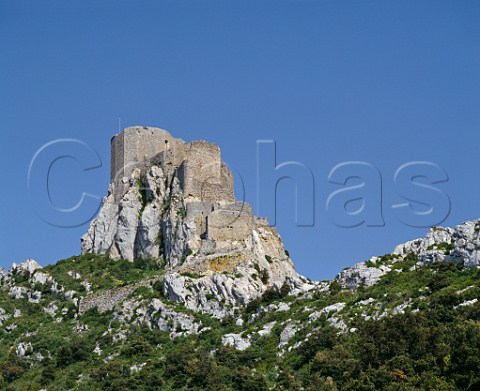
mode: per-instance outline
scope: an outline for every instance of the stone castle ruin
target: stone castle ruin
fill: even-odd
[[[180,139],[173,138],[167,131],[158,128],[136,127],[130,127],[113,137],[111,141],[111,183],[115,183],[115,195],[117,199],[121,196],[124,189],[122,182],[123,178],[130,176],[135,168],[143,166],[147,168],[153,164],[159,164],[171,174],[176,171],[183,191],[188,197],[199,198],[212,201],[234,201],[233,188],[233,177],[230,171],[220,158],[220,149],[217,145],[202,141],[195,141],[187,143]]]
[[[108,196],[104,198],[100,213],[91,223],[88,231],[82,238],[82,253],[108,254],[112,257],[133,260],[137,258],[150,257],[164,260],[166,269],[163,282],[165,296],[173,300],[184,302],[188,308],[199,309],[221,316],[232,312],[239,303],[244,304],[260,295],[269,287],[281,288],[286,282],[294,290],[306,283],[296,272],[277,231],[263,218],[255,218],[251,206],[235,199],[233,174],[221,159],[220,149],[217,145],[202,141],[184,142],[161,128],[137,127],[128,127],[111,139],[111,177]]]
[[[162,167],[168,177],[177,178],[185,201],[187,215],[194,219],[198,233],[202,239],[225,240],[241,239],[248,235],[254,226],[253,213],[249,205],[235,201],[233,175],[221,158],[220,149],[217,145],[202,141],[194,141],[187,143],[180,139],[172,137],[169,132],[159,128],[141,127],[130,127],[113,137],[111,141],[111,180],[112,190],[115,200],[119,201],[126,191],[125,185],[135,169],[140,169],[142,173],[146,173],[151,166],[157,165]]]

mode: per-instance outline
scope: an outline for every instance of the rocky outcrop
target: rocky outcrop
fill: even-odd
[[[229,334],[225,334],[222,338],[222,344],[226,346],[231,346],[238,350],[242,351],[247,349],[251,346],[251,342],[250,338],[244,338],[241,334],[237,334],[231,333]]]
[[[312,286],[307,280],[297,274],[276,229],[269,226],[266,219],[256,219],[249,204],[236,201],[233,194],[233,175],[221,159],[218,146],[202,141],[187,143],[173,137],[163,129],[135,127],[126,129],[112,140],[112,172],[109,194],[104,200],[98,216],[92,222],[88,231],[82,238],[82,253],[109,254],[113,257],[131,260],[143,257],[164,258],[167,270],[164,279],[164,292],[167,298],[184,303],[190,309],[204,311],[220,317],[233,313],[237,305],[243,305],[260,296],[268,288],[280,289],[284,284],[293,292],[309,290]]]
[[[142,324],[149,328],[171,333],[169,334],[172,339],[184,335],[197,334],[206,329],[202,327],[201,322],[197,322],[193,316],[182,312],[176,311],[172,305],[168,305],[156,298],[150,301],[140,301],[136,298],[126,300],[119,306],[115,309],[114,317],[127,327],[133,323]]]
[[[40,266],[34,259],[28,259],[24,261],[23,261],[19,264],[13,263],[10,268],[9,271],[10,273],[14,273],[19,271],[23,271],[27,272],[31,274],[35,272],[36,270],[41,268],[41,264]]]
[[[476,267],[480,266],[480,220],[469,221],[455,227],[456,229],[439,227],[434,227],[427,233],[426,238],[416,239],[397,246],[394,250],[394,254],[404,255],[410,253],[414,253],[422,264],[427,264],[432,262],[451,261],[457,263],[462,261],[465,268]]]
[[[369,261],[357,263],[353,267],[345,269],[337,275],[336,280],[343,288],[356,289],[360,286],[370,286],[376,284],[382,276],[390,272],[394,263],[403,261],[406,257],[413,257],[418,260],[417,265],[427,265],[433,262],[453,262],[457,264],[462,264],[464,268],[480,267],[480,219],[468,221],[455,227],[455,229],[445,227],[432,227],[425,238],[419,238],[396,246],[392,254],[388,255],[386,264],[384,257],[372,257]],[[396,268],[396,272],[401,272],[401,268]]]
[[[345,269],[337,275],[336,279],[343,288],[352,289],[356,289],[360,286],[370,286],[376,284],[382,276],[389,272],[391,268],[385,265],[379,265],[377,266],[375,262],[378,260],[378,257],[373,257],[367,262],[360,262],[354,265],[353,267]]]

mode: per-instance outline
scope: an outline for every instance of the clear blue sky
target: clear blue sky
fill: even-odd
[[[27,188],[27,173],[32,156],[47,142],[61,138],[77,138],[97,151],[103,163],[100,169],[82,172],[77,162],[65,158],[56,165],[51,177],[52,197],[61,207],[72,207],[78,200],[78,190],[105,196],[109,178],[110,139],[118,130],[119,116],[122,126],[145,125],[161,127],[186,140],[203,139],[220,144],[224,158],[245,181],[246,198],[257,210],[256,140],[271,139],[277,142],[277,163],[296,160],[310,169],[315,177],[316,218],[314,227],[297,227],[294,218],[293,180],[279,182],[277,226],[299,271],[313,279],[331,278],[342,268],[375,255],[390,252],[397,243],[424,235],[428,229],[411,227],[400,222],[391,205],[402,201],[393,182],[394,173],[402,164],[412,161],[431,161],[445,170],[450,181],[435,185],[451,198],[451,213],[442,225],[454,225],[480,216],[480,1],[141,1],[39,1],[0,0],[0,160],[3,177],[0,198],[0,267],[32,257],[44,265],[80,253],[80,238],[89,225],[72,228],[56,228],[42,221],[35,212]],[[340,186],[329,183],[329,171],[343,161],[365,161],[376,167],[383,176],[383,227],[340,228],[332,222],[326,210],[326,199]],[[367,194],[375,197],[377,187],[372,185]]]

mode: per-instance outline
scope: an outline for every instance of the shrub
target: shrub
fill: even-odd
[[[329,288],[330,293],[333,295],[337,294],[338,293],[342,290],[342,286],[340,284],[337,280],[333,280],[330,285]]]
[[[209,293],[208,292],[205,296],[207,300],[213,300],[215,299],[214,295],[213,295]]]
[[[6,361],[0,362],[0,375],[4,380],[8,382],[12,381],[17,378],[18,378],[22,375],[24,371],[22,362],[20,358],[16,356],[13,352]]]
[[[60,350],[57,357],[57,366],[64,368],[65,367],[75,362],[82,361],[87,359],[91,351],[85,341],[77,340],[66,346],[63,346]]]
[[[163,281],[155,281],[152,287],[153,290],[158,292],[163,293],[164,284]]]
[[[260,279],[264,285],[268,284],[269,280],[269,274],[267,270],[265,269],[263,269],[260,273]]]

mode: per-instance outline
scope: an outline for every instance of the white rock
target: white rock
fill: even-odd
[[[241,351],[245,350],[251,346],[251,343],[249,338],[243,338],[241,334],[227,334],[223,336],[222,337],[222,344],[226,346],[232,346]]]
[[[344,321],[345,320],[343,320],[339,318],[334,316],[326,320],[332,325],[332,326],[342,331],[343,332],[347,331],[348,328]]]
[[[321,315],[325,315],[328,317],[331,313],[335,313],[342,310],[345,306],[345,303],[341,302],[337,303],[335,303],[326,307],[325,307],[319,311],[316,311],[310,314],[308,318],[310,322],[316,321],[316,320],[320,318]]]
[[[67,274],[76,280],[80,280],[82,278],[81,274],[75,271],[67,271]]]
[[[461,294],[468,290],[472,288],[474,288],[474,286],[472,285],[469,286],[463,289],[459,290],[458,290],[454,293],[458,294]]]
[[[478,246],[480,227],[480,219],[469,221],[459,225],[455,229],[434,227],[427,233],[426,237],[407,242],[399,245],[394,249],[394,253],[403,255],[410,253],[416,254],[420,261],[420,264],[427,264],[432,262],[451,261],[458,262],[463,260],[465,268],[480,266],[480,252]],[[448,251],[444,247],[447,245],[451,247]]]
[[[94,350],[93,349],[93,353],[94,353],[100,356],[102,353],[102,351],[98,343],[97,343]]]
[[[397,306],[392,310],[392,314],[394,315],[399,314],[404,314],[406,308],[410,307],[410,299],[408,302],[404,303],[401,304]]]
[[[479,299],[475,298],[474,299],[466,301],[465,301],[461,303],[457,306],[453,307],[456,308],[461,307],[468,306],[472,305],[478,302],[478,300]]]
[[[278,306],[277,311],[289,311],[290,309],[290,305],[288,303],[280,302]]]
[[[28,289],[24,287],[14,286],[12,287],[11,287],[9,291],[9,295],[13,297],[15,299],[19,299],[23,298],[27,296]]]
[[[260,330],[258,331],[258,335],[262,336],[266,336],[270,335],[273,327],[275,326],[276,322],[277,321],[273,321],[264,325],[264,327]]]
[[[369,298],[365,300],[362,300],[356,303],[357,306],[364,306],[369,304],[376,301],[374,300],[376,299],[370,298]]]
[[[76,293],[77,292],[73,290],[69,290],[64,293],[64,300],[69,301],[73,301],[74,297]]]
[[[42,272],[37,270],[33,275],[31,278],[31,282],[34,284],[39,283],[43,285],[48,281],[51,281],[52,279],[51,277],[46,274]]]
[[[280,340],[279,347],[286,345],[287,345],[291,338],[296,334],[298,330],[297,326],[298,322],[294,321],[290,321],[292,322],[289,322],[281,333],[280,336]]]
[[[132,373],[139,372],[146,364],[146,362],[143,363],[139,364],[138,364],[131,366],[130,365],[130,370]]]
[[[15,351],[18,357],[25,357],[26,355],[30,355],[33,351],[33,349],[31,343],[20,342],[17,346]]]
[[[29,273],[33,273],[36,269],[41,269],[41,265],[40,265],[33,259],[27,259],[19,264],[13,263],[10,269],[10,272],[13,272],[15,270],[28,271]]]
[[[28,293],[28,301],[31,303],[39,303],[41,300],[42,293],[39,291],[33,291]]]
[[[365,262],[361,262],[356,264],[352,267],[344,270],[338,274],[337,279],[338,282],[342,287],[350,289],[356,289],[362,285],[367,286],[371,286],[377,283],[380,279],[380,278],[391,270],[388,266],[382,265],[378,267],[368,267]]]

